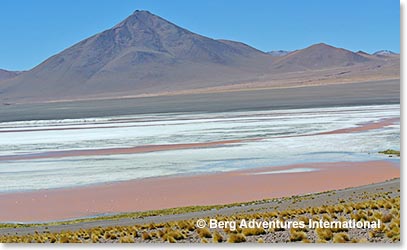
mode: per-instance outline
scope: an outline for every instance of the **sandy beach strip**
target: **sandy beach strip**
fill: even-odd
[[[104,184],[82,187],[14,193],[6,193],[0,194],[0,222],[33,222],[59,220],[90,216],[99,214],[151,210],[185,206],[198,205],[223,204],[295,195],[360,186],[400,177],[399,163],[385,160],[381,161],[322,163],[313,163],[299,164],[277,167],[270,167],[201,175],[152,178]],[[295,169],[305,169],[313,171],[299,172]]]

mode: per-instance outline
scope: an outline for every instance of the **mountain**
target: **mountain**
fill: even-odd
[[[355,53],[362,56],[368,56],[366,57],[372,56],[370,54],[364,51],[360,50]]]
[[[0,81],[3,80],[9,79],[13,78],[17,76],[22,73],[19,71],[9,71],[2,69],[0,69]]]
[[[272,56],[279,57],[284,56],[292,52],[293,51],[277,50],[276,51],[272,51],[268,52],[267,53]]]
[[[58,54],[53,56],[28,72],[0,86],[1,98],[13,98],[40,99],[44,97],[64,99],[74,99],[79,96],[84,97],[108,97],[112,96],[147,94],[156,92],[180,90],[187,88],[197,88],[214,86],[243,79],[249,80],[255,77],[261,72],[266,71],[272,59],[265,53],[241,43],[223,40],[216,40],[193,33],[146,11],[135,11],[132,15],[112,28],[95,35],[76,44]]]
[[[399,54],[389,50],[382,50],[378,51],[374,53],[373,54],[373,55],[380,56],[388,56],[399,55]]]
[[[274,70],[278,70],[286,72],[293,71],[316,70],[314,69],[329,68],[342,67],[349,66],[370,61],[370,59],[357,53],[352,52],[348,50],[343,49],[334,47],[323,43],[319,43],[306,48],[301,50],[298,50],[280,58],[280,59],[273,64]]]
[[[193,33],[147,11],[135,11],[132,15],[113,27],[79,42],[46,60],[31,70],[0,82],[0,101],[8,103],[117,98],[136,96],[164,95],[197,91],[226,91],[238,89],[294,86],[316,82],[334,83],[343,80],[349,81],[353,79],[361,80],[394,79],[399,77],[399,57],[390,57],[376,56],[361,52],[356,53],[322,43],[288,53],[288,51],[281,51],[266,53],[240,42],[225,40],[217,40]]]

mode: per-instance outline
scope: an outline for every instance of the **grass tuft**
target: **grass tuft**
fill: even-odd
[[[216,243],[221,243],[223,240],[223,238],[221,234],[217,231],[216,230],[213,234],[213,242]]]
[[[334,243],[344,243],[349,242],[350,239],[348,234],[346,233],[338,233],[334,235],[333,240]]]
[[[228,243],[239,243],[246,242],[246,237],[242,234],[240,233],[236,234],[232,233],[234,234],[230,234],[228,239]]]
[[[197,232],[201,239],[202,238],[212,238],[212,235],[209,229],[207,228],[201,228],[197,230]]]

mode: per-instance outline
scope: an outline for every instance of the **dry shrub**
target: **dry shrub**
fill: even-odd
[[[228,243],[237,243],[246,242],[246,238],[243,234],[239,233],[237,234],[230,234],[228,239]]]
[[[334,235],[333,240],[334,243],[344,243],[349,242],[350,239],[348,234],[346,233],[338,233]]]
[[[265,234],[266,234],[266,230],[265,232],[264,228],[260,227],[261,228],[246,228],[242,229],[242,233],[246,236],[258,235]]]
[[[197,231],[197,232],[201,239],[202,238],[212,238],[212,235],[209,229],[207,228],[199,228]]]
[[[213,234],[213,242],[215,243],[219,243],[223,241],[223,238],[221,234],[217,231],[216,230]]]

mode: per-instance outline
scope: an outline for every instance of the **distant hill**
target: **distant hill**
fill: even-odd
[[[338,48],[322,43],[316,44],[301,50],[298,50],[280,58],[280,59],[273,64],[273,68],[276,70],[280,70],[285,72],[292,71],[315,70],[315,69],[328,68],[350,66],[355,64],[368,62],[370,59],[359,54],[352,52],[348,50]]]
[[[284,56],[292,52],[293,51],[277,50],[276,51],[272,51],[268,52],[267,53],[272,56],[279,57]]]
[[[13,78],[17,76],[22,73],[19,71],[9,71],[2,69],[0,69],[0,81],[3,80],[9,79]]]
[[[378,51],[374,53],[373,54],[373,55],[380,56],[388,56],[399,55],[399,54],[389,50],[382,50]]]
[[[358,54],[362,56],[370,56],[370,54],[364,51],[358,50],[360,51],[355,52]]]
[[[1,73],[3,79],[0,83],[0,101],[11,102],[34,102],[104,98],[118,98],[128,96],[142,96],[190,90],[218,88],[233,86],[237,88],[246,83],[243,87],[251,86],[257,82],[273,85],[276,78],[279,82],[289,78],[292,85],[302,81],[309,75],[320,81],[321,70],[338,68],[337,72],[328,72],[325,76],[331,78],[346,71],[347,77],[362,71],[365,76],[370,76],[372,71],[378,76],[383,68],[395,76],[398,71],[399,59],[390,60],[362,53],[356,53],[321,43],[294,52],[282,51],[266,53],[240,42],[225,40],[216,40],[193,33],[147,11],[135,11],[132,15],[113,27],[86,39],[49,58],[31,70],[18,75],[12,72]],[[307,76],[297,75],[298,80],[286,76],[286,72],[310,72]],[[358,71],[353,72],[348,68],[358,66]],[[340,68],[347,67],[345,71]]]

